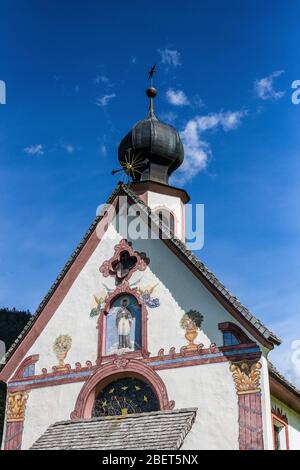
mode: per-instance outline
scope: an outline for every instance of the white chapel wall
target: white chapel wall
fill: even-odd
[[[176,409],[194,407],[198,409],[195,423],[185,440],[182,449],[212,449],[237,450],[239,430],[238,425],[238,409],[237,396],[228,363],[221,363],[217,364],[213,364],[158,371],[168,389],[169,399],[175,400],[175,405]]]
[[[29,449],[32,445],[46,430],[50,425],[56,422],[70,419],[70,413],[73,411],[77,397],[83,384],[84,383],[79,382],[62,385],[59,385],[31,390],[27,401],[23,433],[22,446],[23,450]]]
[[[150,264],[144,272],[136,271],[131,277],[129,283],[131,287],[155,287],[152,295],[160,300],[160,307],[148,308],[148,349],[151,355],[156,355],[159,349],[164,348],[167,353],[172,346],[178,351],[182,346],[188,344],[180,327],[180,321],[184,313],[191,309],[199,310],[204,316],[203,324],[196,341],[207,347],[212,343],[222,346],[222,334],[218,329],[218,323],[226,321],[237,323],[233,318],[204,287],[189,270],[160,240],[133,240],[133,247],[138,251],[145,251],[150,260]],[[225,363],[162,370],[158,372],[166,384],[169,398],[175,400],[176,408],[189,407],[198,407],[197,420],[185,444],[186,448],[193,448],[197,443],[197,448],[238,448],[238,437],[237,398],[229,365]],[[97,322],[99,317],[90,318],[94,295],[105,289],[115,289],[114,278],[104,278],[99,271],[100,265],[114,254],[114,245],[121,240],[111,225],[102,240],[81,272],[52,318],[26,355],[39,354],[40,358],[36,366],[36,373],[40,375],[42,368],[50,369],[58,363],[53,350],[53,343],[57,336],[67,333],[72,339],[72,345],[65,361],[73,367],[77,361],[84,365],[88,359],[94,364],[97,358],[98,338]],[[51,424],[60,420],[69,419],[70,413],[74,408],[76,399],[83,384],[77,383],[31,390],[27,407],[23,438],[23,445],[25,449]]]

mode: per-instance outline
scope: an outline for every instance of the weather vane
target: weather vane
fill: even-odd
[[[123,161],[121,161],[121,168],[115,169],[112,170],[112,176],[120,172],[124,174],[129,178],[135,179],[139,177],[142,173],[141,171],[145,164],[145,159],[141,151],[137,155],[131,148],[127,150]],[[153,99],[156,95],[157,91],[153,86],[153,77],[156,71],[156,63],[150,69],[148,73],[148,80],[150,80],[150,88],[148,88],[146,92],[148,97],[150,98],[150,102],[149,115],[152,115],[154,113],[153,108]]]
[[[150,69],[148,73],[148,80],[150,80],[151,86],[152,88],[153,86],[153,77],[156,71],[156,64],[154,64]]]

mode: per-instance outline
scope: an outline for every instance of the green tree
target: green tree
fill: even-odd
[[[0,340],[4,341],[7,351],[21,332],[29,320],[31,316],[30,311],[21,311],[14,309],[2,308],[0,311]],[[5,410],[6,392],[6,384],[0,381],[0,443],[2,442],[2,438],[4,419]]]

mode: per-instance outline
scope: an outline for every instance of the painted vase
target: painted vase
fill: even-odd
[[[192,328],[190,329],[186,329],[185,336],[189,344],[186,347],[186,349],[191,350],[195,350],[197,349],[197,345],[194,342],[198,334],[198,329],[196,328]]]
[[[60,368],[64,368],[65,366],[64,360],[66,357],[68,351],[65,351],[61,352],[57,352],[56,356],[59,361],[59,363],[58,367]]]

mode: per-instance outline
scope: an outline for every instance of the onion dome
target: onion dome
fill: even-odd
[[[145,91],[150,100],[148,116],[135,124],[130,132],[123,138],[118,147],[118,157],[121,164],[124,169],[132,178],[133,182],[144,181],[153,181],[165,184],[168,184],[169,176],[182,164],[184,157],[184,153],[183,146],[178,133],[174,127],[159,121],[154,112],[153,100],[157,94],[157,90],[152,86]]]

